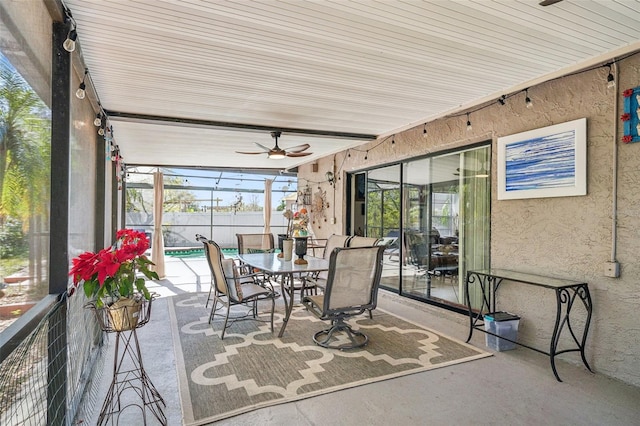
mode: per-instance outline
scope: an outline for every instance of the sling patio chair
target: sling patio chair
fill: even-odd
[[[346,235],[340,235],[332,234],[327,240],[323,253],[323,259],[329,260],[331,252],[337,247],[346,247],[349,241],[353,237]],[[324,290],[328,273],[327,271],[322,271],[322,272],[315,274],[303,276],[305,289],[313,289],[315,295],[318,289]]]
[[[330,256],[328,275],[324,294],[305,296],[302,301],[309,311],[320,319],[330,321],[331,326],[314,334],[313,339],[316,344],[323,347],[343,350],[361,347],[367,344],[369,339],[367,335],[353,328],[345,320],[349,318],[375,309],[377,304],[377,294],[382,271],[382,258],[385,246],[374,246],[372,247],[334,248]],[[349,341],[339,337],[339,333],[346,333]]]
[[[270,282],[259,281],[256,274],[240,274],[240,269],[233,259],[225,259],[219,246],[213,241],[200,236],[199,241],[203,242],[212,277],[213,303],[209,317],[209,323],[211,324],[218,309],[218,303],[227,309],[220,339],[224,339],[225,331],[236,321],[248,319],[267,322],[258,316],[258,301],[271,301],[271,307],[270,316],[271,332],[274,328],[273,324],[276,294]],[[241,305],[246,309],[242,315],[230,317],[231,307]]]
[[[381,239],[373,237],[352,236],[348,241],[348,247],[361,247],[374,246],[378,244],[381,240]]]
[[[240,254],[265,253],[275,253],[274,238],[273,234],[255,233],[257,234],[241,233],[236,234],[239,255]],[[253,270],[245,265],[246,270],[244,272],[248,274],[251,273],[261,273],[261,279],[266,281],[270,280],[270,276],[259,271]]]

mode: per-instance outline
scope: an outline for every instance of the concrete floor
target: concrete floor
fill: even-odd
[[[560,360],[557,364],[559,373],[564,382],[557,382],[551,370],[548,357],[519,346],[516,350],[495,353],[492,357],[349,389],[254,411],[215,423],[219,425],[341,425],[363,424],[374,425],[632,425],[640,425],[640,388],[632,387],[599,374],[592,374],[581,365],[578,354],[564,354],[568,361]],[[153,304],[151,321],[138,331],[145,369],[167,404],[165,411],[169,425],[182,425],[182,420],[174,352],[168,315],[167,296],[185,292],[208,291],[209,273],[206,263],[190,260],[186,262],[168,258],[167,279],[153,284],[153,290],[161,295]],[[378,306],[458,339],[465,340],[468,333],[467,317],[447,312],[381,290]],[[94,416],[87,424],[95,424],[102,401],[107,392],[112,372],[113,347],[107,347],[107,359]],[[484,333],[475,332],[471,343],[484,349]],[[128,419],[123,416],[118,424],[142,424],[138,413]],[[115,341],[110,335],[109,346]]]

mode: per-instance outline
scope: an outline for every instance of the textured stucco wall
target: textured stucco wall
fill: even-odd
[[[364,161],[365,152],[352,151],[349,158],[345,152],[320,160],[317,173],[312,173],[310,164],[300,167],[298,176],[326,189],[329,194],[333,191],[324,180],[324,174],[334,163],[340,179],[336,185],[336,201],[329,210],[335,209],[337,224],[324,223],[316,233],[319,237],[345,232],[345,173],[485,141],[492,141],[491,265],[498,268],[508,268],[589,282],[594,309],[587,345],[587,358],[595,371],[640,386],[640,263],[636,260],[640,249],[640,144],[621,144],[622,127],[618,116],[622,113],[622,90],[640,85],[640,54],[619,62],[619,77],[616,89],[606,89],[607,68],[602,68],[552,81],[530,88],[529,95],[534,103],[533,109],[526,109],[523,92],[510,98],[503,107],[497,104],[471,114],[473,131],[466,131],[466,117],[443,118],[427,124],[428,135],[424,139],[422,125],[395,135],[395,146],[378,141],[362,146],[362,150],[370,149]],[[588,173],[588,192],[587,196],[521,200],[496,200],[496,138],[572,120],[587,117]],[[522,315],[520,334],[522,341],[544,349],[548,348],[555,312],[555,296],[552,291],[506,282],[500,290],[499,308]],[[612,235],[614,143],[617,147],[618,175],[618,216],[616,256],[622,267],[621,278],[604,277],[604,263],[610,259],[614,244]],[[568,362],[581,363],[577,353],[561,355]],[[577,308],[574,326],[580,327],[584,317]],[[616,100],[619,106],[618,114],[613,110]],[[620,132],[614,142],[614,127]]]

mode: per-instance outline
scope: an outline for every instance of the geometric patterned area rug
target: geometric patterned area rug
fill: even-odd
[[[224,340],[219,339],[223,321],[214,321],[212,325],[208,324],[209,309],[205,309],[207,293],[191,293],[171,297],[169,307],[179,380],[180,395],[185,425],[199,425],[216,421],[260,408],[311,397],[326,393],[487,357],[491,354],[460,341],[378,309],[374,310],[372,320],[366,313],[349,321],[354,328],[362,330],[370,339],[368,344],[362,348],[346,351],[328,349],[317,346],[312,339],[313,333],[328,327],[328,322],[319,320],[300,305],[295,306],[283,337],[276,337],[282,322],[284,308],[276,306],[273,335],[268,323],[253,321],[237,321],[227,330]]]

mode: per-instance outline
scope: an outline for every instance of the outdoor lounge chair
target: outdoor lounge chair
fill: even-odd
[[[375,246],[372,247],[335,248],[330,255],[328,275],[324,294],[320,295],[305,296],[302,301],[309,311],[322,320],[327,320],[331,322],[331,326],[314,334],[313,339],[315,343],[322,347],[338,349],[348,349],[360,347],[366,345],[369,339],[365,334],[352,328],[345,320],[350,317],[359,315],[366,311],[375,309],[377,302],[377,293],[382,271],[382,258],[385,246]],[[350,340],[346,343],[335,335],[339,333],[346,333]]]

